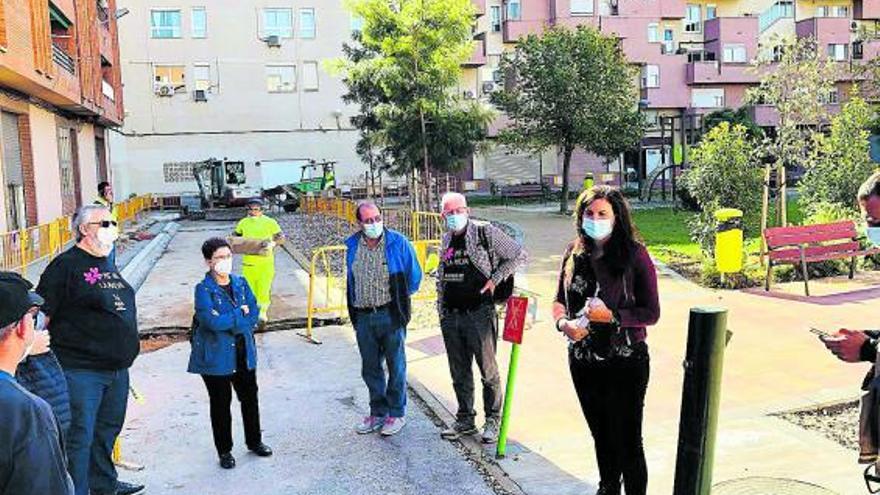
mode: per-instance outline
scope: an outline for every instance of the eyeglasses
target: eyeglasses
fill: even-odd
[[[110,220],[103,220],[105,221],[94,222],[90,222],[87,224],[92,225],[98,225],[103,228],[108,228],[112,226],[115,227],[118,225],[116,221]]]

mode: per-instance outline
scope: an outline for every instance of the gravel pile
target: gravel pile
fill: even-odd
[[[859,401],[852,401],[814,409],[780,413],[775,416],[808,430],[817,432],[847,448],[858,451],[859,447],[858,443]]]

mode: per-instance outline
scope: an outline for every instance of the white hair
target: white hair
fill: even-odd
[[[463,194],[456,192],[447,192],[442,196],[440,204],[441,208],[441,211],[445,211],[447,203],[454,201],[460,201],[466,208],[467,204],[466,198]]]
[[[89,223],[93,217],[93,212],[100,211],[110,212],[109,208],[103,205],[95,204],[88,204],[90,205],[85,205],[79,208],[73,218],[71,229],[77,243],[84,237],[80,230],[80,226]]]

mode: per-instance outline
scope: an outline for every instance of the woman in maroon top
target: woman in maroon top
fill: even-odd
[[[628,203],[619,190],[604,186],[597,186],[582,193],[577,200],[575,214],[578,237],[565,249],[553,311],[556,329],[566,335],[569,341],[569,366],[576,393],[593,437],[600,476],[598,495],[620,495],[622,477],[626,495],[645,495],[647,485],[647,470],[642,441],[642,426],[644,403],[649,374],[649,356],[646,341],[646,327],[655,324],[660,314],[654,265],[644,246],[637,238]]]

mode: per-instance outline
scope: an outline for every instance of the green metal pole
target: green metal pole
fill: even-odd
[[[510,412],[512,402],[520,349],[520,344],[513,343],[512,346],[508,371],[507,381],[503,407],[502,417],[497,445],[496,458],[501,459],[506,456],[507,438],[509,426]]]
[[[689,322],[682,402],[680,417],[678,451],[673,494],[678,495],[709,495],[711,490],[715,443],[718,420],[724,352],[728,338],[727,323],[727,310],[722,308],[704,307],[691,309]]]

